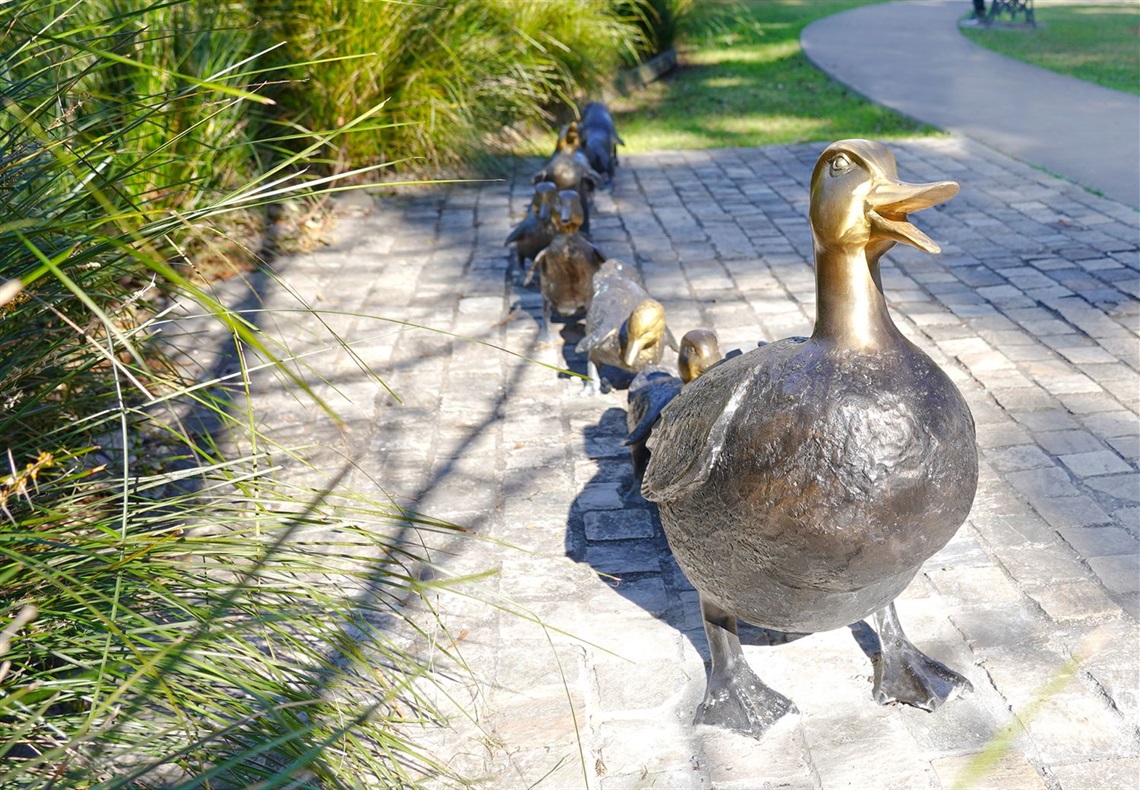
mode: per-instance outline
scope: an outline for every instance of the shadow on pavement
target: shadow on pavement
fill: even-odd
[[[661,525],[657,506],[629,490],[633,477],[628,448],[620,444],[627,434],[626,413],[623,409],[611,407],[602,414],[597,423],[584,428],[586,454],[596,463],[597,470],[575,499],[568,514],[566,532],[566,553],[571,559],[589,565],[614,592],[643,607],[655,617],[675,627],[690,640],[693,646],[707,663],[709,656],[696,592],[674,560]],[[741,621],[738,626],[742,645],[773,646],[794,641],[807,635],[778,632],[749,625]],[[656,598],[645,596],[645,585],[637,583],[658,578],[663,582],[666,603],[663,608]]]

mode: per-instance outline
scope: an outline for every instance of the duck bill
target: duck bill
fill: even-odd
[[[909,212],[917,211],[942,203],[956,195],[959,188],[957,183],[948,181],[922,184],[911,184],[892,180],[879,183],[867,196],[868,213],[873,233],[883,239],[906,243],[930,253],[940,253],[940,246],[907,220]]]
[[[545,203],[542,203],[539,208],[538,213],[538,217],[543,223],[551,219],[551,210],[549,205]]]
[[[637,357],[641,351],[644,344],[644,338],[632,338],[625,350],[624,363],[628,368],[632,368],[635,364]]]

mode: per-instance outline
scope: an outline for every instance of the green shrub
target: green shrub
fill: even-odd
[[[386,102],[383,117],[392,127],[343,138],[327,151],[328,163],[336,170],[414,155],[427,165],[452,164],[479,155],[488,136],[511,122],[550,119],[552,109],[590,91],[612,75],[623,59],[644,47],[635,21],[618,13],[609,0],[460,0],[439,4],[376,2],[369,0],[289,0],[270,4],[279,11],[268,29],[269,38],[290,42],[280,57],[306,66],[283,71],[290,79],[281,97],[282,121],[316,130],[334,129],[363,108]]]
[[[650,58],[675,46],[689,18],[694,10],[695,0],[639,0],[625,5],[622,9],[628,8],[627,14],[635,18],[643,29],[645,44],[640,54],[642,58]]]
[[[307,390],[267,348],[254,326],[197,291],[167,264],[190,232],[211,235],[221,214],[302,190],[282,175],[300,164],[286,159],[277,170],[245,176],[251,150],[242,132],[258,79],[241,28],[208,29],[219,20],[193,2],[44,4],[41,0],[15,0],[0,6],[0,398],[0,784],[3,788],[373,786],[404,787],[437,768],[399,733],[401,725],[435,715],[419,694],[432,675],[412,654],[427,637],[405,608],[429,586],[419,580],[422,559],[402,538],[409,530],[454,533],[454,528],[342,491],[292,485],[278,475],[273,458],[290,452],[257,433],[248,375],[208,369],[198,381],[171,362],[174,354],[226,353],[240,362],[276,366],[286,386]],[[213,320],[214,335],[171,334],[152,276]]]

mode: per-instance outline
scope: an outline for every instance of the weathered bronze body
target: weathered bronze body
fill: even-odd
[[[629,432],[623,444],[629,446],[634,474],[631,492],[639,492],[650,455],[646,443],[664,408],[681,390],[684,385],[696,378],[721,359],[717,336],[711,329],[696,329],[687,333],[681,338],[678,354],[679,378],[661,366],[653,365],[639,371],[627,391],[627,428]]]
[[[520,267],[525,268],[527,261],[533,261],[537,254],[551,243],[555,234],[553,215],[558,208],[558,190],[554,184],[547,182],[536,184],[534,193],[527,215],[513,230],[506,240],[505,245],[515,244],[516,257]]]
[[[659,503],[663,526],[676,559],[699,592],[712,659],[711,677],[696,719],[758,736],[793,707],[788,699],[763,685],[744,662],[736,629],[737,618],[774,630],[804,633],[837,628],[873,615],[883,650],[875,669],[874,698],[881,703],[900,702],[930,710],[971,685],[966,679],[911,646],[898,623],[892,600],[907,586],[923,562],[948,542],[969,512],[977,484],[978,466],[973,419],[961,395],[939,366],[901,334],[888,315],[877,262],[898,241],[935,253],[939,247],[907,220],[908,213],[943,202],[958,192],[954,182],[913,185],[898,181],[894,158],[883,145],[865,140],[845,140],[829,146],[812,172],[810,213],[815,253],[818,313],[813,336],[771,343],[713,367],[679,394],[665,410],[649,441],[651,457],[642,489],[645,497]]]
[[[582,208],[581,230],[589,236],[589,196],[602,181],[602,176],[590,166],[586,157],[580,150],[580,141],[577,122],[571,122],[560,134],[556,151],[544,167],[533,176],[532,181],[535,185],[544,182],[554,183],[559,190],[573,190],[580,196]]]
[[[581,146],[591,167],[597,172],[606,176],[607,182],[612,180],[618,162],[617,145],[624,144],[616,130],[612,116],[605,104],[598,102],[591,102],[584,107],[578,129],[582,140]]]
[[[551,325],[552,311],[568,318],[588,308],[593,295],[593,276],[606,258],[579,230],[583,219],[583,205],[578,193],[572,190],[561,190],[559,194],[559,210],[553,216],[556,233],[550,244],[536,255],[524,281],[524,285],[528,285],[536,272],[540,272],[540,288],[543,299],[543,324],[539,342],[548,343],[552,340]]]
[[[611,385],[600,376],[599,367],[609,365],[635,373],[643,368],[660,362],[666,346],[676,349],[677,344],[666,324],[664,307],[646,293],[636,269],[613,258],[605,262],[593,278],[593,293],[586,319],[586,336],[577,344],[577,351],[587,353],[589,362],[590,388],[608,391]]]

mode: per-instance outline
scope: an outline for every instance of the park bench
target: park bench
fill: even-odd
[[[986,25],[999,20],[1000,15],[1008,14],[1011,22],[1016,22],[1020,14],[1024,16],[1026,24],[1036,27],[1034,15],[1034,0],[992,0],[985,18]]]

